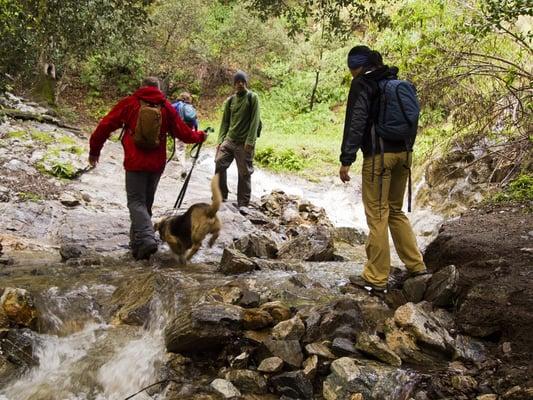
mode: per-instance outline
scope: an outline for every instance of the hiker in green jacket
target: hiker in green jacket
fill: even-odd
[[[237,207],[245,207],[249,205],[251,194],[251,176],[253,172],[253,161],[255,144],[260,126],[260,116],[258,96],[248,89],[248,78],[245,72],[238,70],[234,76],[234,84],[235,94],[228,98],[224,105],[224,111],[220,128],[217,150],[215,161],[216,165],[216,173],[220,173],[220,187],[224,201],[228,199],[228,192],[226,171],[235,158],[238,172]]]

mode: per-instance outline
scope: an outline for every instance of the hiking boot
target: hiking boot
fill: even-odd
[[[383,286],[381,286],[375,285],[370,283],[364,279],[359,275],[350,275],[349,278],[350,283],[357,287],[361,288],[365,290],[370,294],[374,293],[379,294],[386,294],[387,292],[387,285]]]
[[[416,277],[425,275],[429,275],[431,274],[427,269],[423,269],[425,270],[413,272],[409,272],[407,276],[407,279]]]
[[[145,260],[149,259],[151,255],[158,251],[158,245],[154,242],[149,242],[151,243],[147,243],[140,245],[136,252],[132,251],[133,256],[137,260]]]

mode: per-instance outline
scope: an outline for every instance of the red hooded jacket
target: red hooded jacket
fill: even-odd
[[[176,111],[166,99],[163,93],[158,88],[145,86],[139,89],[131,95],[121,100],[100,122],[90,138],[90,155],[98,157],[105,142],[113,132],[125,125],[126,129],[122,141],[124,152],[124,168],[128,171],[162,172],[165,168],[166,158],[166,138],[167,132],[176,138],[186,143],[196,143],[201,142],[206,138],[203,131],[194,131],[181,120]],[[135,129],[140,105],[139,99],[154,104],[161,104],[162,123],[161,128],[161,143],[159,147],[153,150],[138,149],[133,140],[133,133]]]

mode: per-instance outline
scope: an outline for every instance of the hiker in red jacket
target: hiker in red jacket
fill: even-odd
[[[123,99],[102,119],[90,138],[89,164],[94,167],[98,162],[102,147],[113,131],[125,127],[122,142],[124,150],[124,167],[126,171],[126,183],[127,201],[131,219],[130,238],[130,248],[135,259],[149,259],[150,255],[156,252],[158,247],[151,219],[153,202],[158,183],[166,163],[166,144],[167,132],[176,138],[186,143],[198,143],[205,140],[206,134],[202,131],[194,131],[181,120],[176,111],[161,92],[159,78],[149,77],[142,82],[142,87],[131,95]]]

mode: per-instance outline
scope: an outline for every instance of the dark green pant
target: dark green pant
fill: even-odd
[[[220,188],[224,199],[227,199],[229,191],[227,184],[227,176],[226,171],[235,158],[237,166],[238,174],[237,202],[239,207],[244,206],[248,206],[251,198],[251,176],[253,172],[253,162],[254,152],[246,152],[243,144],[235,143],[227,138],[220,146],[215,160],[216,166],[215,173],[219,173]]]

